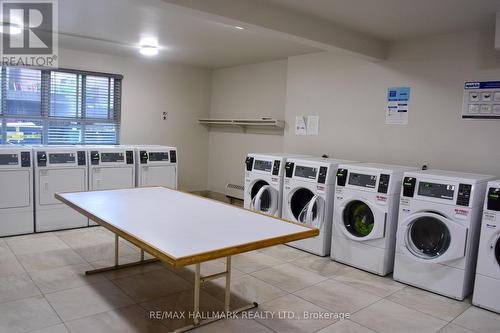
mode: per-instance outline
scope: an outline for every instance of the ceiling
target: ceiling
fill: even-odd
[[[289,56],[319,51],[318,49],[283,39],[246,30],[238,30],[234,26],[222,24],[169,10],[165,4],[158,0],[59,0],[59,19],[60,47],[123,56],[139,56],[138,47],[143,37],[157,37],[161,51],[154,59],[211,68],[217,68],[285,58]]]
[[[296,10],[300,12],[331,21],[348,28],[390,41],[394,41],[411,38],[476,29],[494,26],[495,20],[495,14],[498,8],[498,0],[264,0],[270,3]]]
[[[249,24],[245,30],[239,30],[227,22],[241,22],[237,19],[220,20],[201,11],[184,12],[166,4],[167,0],[59,0],[59,19],[60,47],[115,55],[139,57],[138,48],[143,38],[155,36],[161,51],[153,60],[186,64],[209,68],[219,68],[273,60],[323,50],[318,44],[305,42],[307,38],[295,39],[272,31],[272,21],[285,11],[292,12],[291,26],[309,27],[319,21],[328,23],[316,27],[316,32],[327,36],[335,33],[330,28],[336,26],[385,42],[396,41],[425,36],[494,26],[497,0],[232,0],[234,7],[245,15],[244,10],[238,4],[246,1],[248,10],[263,4],[274,8],[275,12],[267,17],[271,25],[260,30],[258,25]],[[219,6],[224,9],[224,0],[198,0],[206,8]],[[196,0],[185,0],[189,3],[196,3]],[[359,44],[367,43],[360,39]],[[183,1],[176,2],[183,6]]]

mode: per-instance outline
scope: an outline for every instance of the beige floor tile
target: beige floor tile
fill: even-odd
[[[370,329],[349,320],[340,320],[334,324],[327,327],[317,332],[318,333],[376,333],[376,332]]]
[[[98,284],[91,285],[50,293],[45,295],[49,302],[64,321],[68,321],[84,317],[122,307],[129,305],[133,303],[132,299],[122,292],[120,289],[110,282],[106,282]]]
[[[425,313],[440,319],[448,321],[452,320],[466,310],[470,306],[470,302],[467,300],[463,301],[459,301],[411,287],[406,287],[390,295],[387,299],[405,306]]]
[[[171,330],[178,329],[193,323],[194,290],[190,289],[185,291],[139,304],[149,313],[158,311],[171,314],[179,316],[175,318],[170,318],[158,319]],[[202,291],[200,294],[200,309],[202,318],[207,318],[214,317],[217,313],[221,315],[224,311],[224,304],[209,294]]]
[[[94,262],[109,258],[114,258],[115,254],[115,246],[114,241],[108,241],[88,245],[81,247],[73,247],[74,251],[77,253],[88,262]],[[138,250],[129,246],[122,242],[119,242],[119,256],[129,256],[133,255],[138,254]]]
[[[115,280],[121,278],[127,277],[152,271],[160,269],[164,269],[164,266],[159,262],[143,264],[122,269],[109,271],[101,274],[111,280]],[[129,262],[134,262],[138,260],[137,256],[128,256],[132,260]],[[127,263],[124,260],[123,263]]]
[[[402,332],[409,333],[416,333],[437,332],[447,324],[447,322],[417,311],[384,299],[352,315],[350,319],[364,326],[379,332],[390,333],[398,333]]]
[[[114,237],[113,235],[102,230],[98,230],[93,228],[89,228],[87,229],[83,229],[64,231],[56,234],[59,238],[72,248],[83,248],[88,246],[95,245],[103,243],[114,242]]]
[[[0,277],[1,277],[20,274],[25,272],[25,270],[18,260],[14,255],[3,255],[5,256],[0,256]]]
[[[363,308],[381,299],[380,297],[366,292],[357,288],[350,286],[334,280],[326,280],[314,286],[303,289],[294,294],[312,303],[332,311],[339,313],[348,313],[350,314]]]
[[[201,275],[206,276],[226,271],[226,265],[225,261],[217,260],[212,260],[201,264]],[[195,272],[195,265],[186,266],[186,267],[175,268],[167,264],[163,264],[163,266],[188,281],[194,284]],[[232,266],[232,278],[236,278],[245,274],[239,270]]]
[[[8,246],[5,240],[1,239],[0,240],[0,257],[9,255],[13,255],[13,253]]]
[[[0,303],[17,300],[34,296],[41,294],[40,290],[36,287],[27,273],[23,273],[16,275],[11,275],[0,278]]]
[[[289,263],[286,264],[280,265],[270,268],[258,271],[251,274],[255,277],[290,293],[314,285],[328,278],[298,267]]]
[[[292,261],[301,258],[313,256],[313,255],[308,253],[286,245],[278,245],[276,246],[270,247],[259,250],[259,252],[272,256],[280,260],[285,261]]]
[[[85,275],[85,271],[94,269],[88,264],[81,264],[79,265],[73,265],[47,270],[30,272],[30,275],[37,286],[43,293],[47,293],[69,289],[92,284],[106,282],[106,278],[101,274],[91,275]]]
[[[284,261],[260,252],[256,251],[237,255],[232,257],[232,265],[239,270],[245,273],[249,273],[279,265],[285,263]]]
[[[192,331],[198,333],[218,333],[227,332],[250,333],[273,333],[273,331],[267,328],[261,324],[253,320],[247,319],[224,319],[198,328]]]
[[[122,289],[125,293],[131,297],[137,302],[142,302],[180,292],[192,288],[192,286],[185,280],[164,268],[148,272],[114,280],[113,282]]]
[[[308,256],[289,262],[292,264],[305,269],[315,272],[320,275],[326,277],[332,277],[342,275],[354,270],[352,267],[336,262],[327,257]]]
[[[159,322],[154,320],[149,319],[148,314],[141,308],[137,305],[132,305],[126,307],[101,313],[72,321],[66,322],[67,327],[70,329],[71,333],[154,333],[168,332],[168,329]]]
[[[51,234],[47,234],[42,237],[26,237],[18,239],[10,239],[6,241],[12,251],[17,255],[21,255],[25,254],[67,249],[69,248],[63,241],[56,236]]]
[[[468,308],[465,312],[455,319],[452,323],[477,332],[486,333],[496,333],[500,332],[500,314],[498,314],[482,309],[473,306],[473,307]]]
[[[333,316],[329,311],[315,305],[296,296],[290,294],[268,302],[264,303],[260,305],[258,311],[262,311],[274,314],[274,316],[268,316],[264,318],[255,320],[276,332],[315,332],[318,330],[330,325],[339,319]],[[315,318],[307,318],[308,315],[318,315],[320,314],[330,316],[330,318],[321,319]],[[286,316],[283,315],[284,311],[286,311]]]
[[[10,333],[27,332],[56,325],[61,322],[57,315],[52,308],[42,296],[33,297],[6,303],[0,304],[0,332]]]
[[[91,261],[90,264],[95,269],[103,268],[107,267],[114,266],[114,256],[95,261]],[[120,255],[119,258],[119,264],[125,264],[135,262],[139,260],[140,258],[139,254],[135,253],[134,254],[126,255]]]
[[[356,269],[352,270],[352,271],[342,275],[334,277],[334,279],[374,294],[381,297],[385,297],[405,287],[405,285],[397,282],[393,280],[391,276],[383,277],[370,273]]]
[[[31,333],[70,333],[69,331],[64,324],[60,324],[58,325],[57,325],[30,332]]]
[[[288,293],[280,289],[249,275],[246,275],[233,279],[231,285],[231,309],[239,308],[255,302],[260,303],[272,300],[287,294]],[[224,279],[221,279],[210,282],[203,286],[204,289],[219,300],[223,301],[225,292],[225,283]]]
[[[63,249],[44,252],[23,254],[18,256],[18,259],[28,272],[47,270],[71,265],[83,264],[86,263],[78,254],[71,249],[67,248],[68,249]]]
[[[460,326],[450,323],[439,331],[439,333],[476,333],[473,331]]]

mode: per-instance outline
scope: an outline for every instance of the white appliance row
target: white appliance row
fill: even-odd
[[[450,297],[461,300],[475,289],[472,303],[500,313],[500,298],[492,290],[500,290],[500,181],[490,182],[494,177],[490,176],[437,170],[422,170],[412,167],[367,163],[349,163],[338,160],[266,154],[250,154],[246,159],[245,207],[292,221],[310,225],[320,229],[320,235],[314,238],[288,244],[320,256],[331,254],[332,259],[379,275],[386,275],[392,272],[395,280]],[[484,219],[481,228],[481,213]]]
[[[0,147],[0,236],[4,236],[82,227],[90,225],[87,219],[54,198],[54,193],[94,190],[101,190],[147,186],[164,186],[177,189],[177,151],[175,147],[156,146],[17,146],[5,145]]]

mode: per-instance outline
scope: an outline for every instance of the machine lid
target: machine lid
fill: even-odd
[[[306,188],[297,188],[292,194],[289,200],[289,208],[292,213],[294,218],[298,221],[304,223],[304,221],[301,221],[301,218],[305,218],[304,210],[307,210],[308,205],[314,197],[314,193],[310,190]],[[314,212],[313,213],[313,218],[317,218]]]
[[[251,204],[251,209],[267,214],[272,215],[276,214],[278,210],[278,191],[269,185],[260,186],[260,188],[252,199]]]
[[[346,230],[352,235],[356,237],[362,238],[367,237],[371,233],[374,228],[375,224],[375,220],[374,215],[372,210],[365,202],[358,200],[353,200],[347,204],[343,212],[343,222]]]
[[[252,185],[250,193],[252,199],[254,199],[257,194],[262,187],[270,184],[266,181],[262,180],[258,180]]]
[[[445,223],[438,218],[430,215],[422,216],[417,218],[412,222],[408,231],[408,249],[415,255],[423,259],[432,259],[442,256],[448,249],[451,242],[451,234],[449,229]]]

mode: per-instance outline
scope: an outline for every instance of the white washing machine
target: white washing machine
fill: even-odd
[[[288,243],[290,246],[321,256],[325,256],[330,253],[331,245],[332,219],[333,206],[335,182],[335,176],[339,163],[345,163],[351,161],[332,159],[288,158],[285,167],[285,173],[282,204],[283,209],[282,218],[295,222],[301,223],[320,229],[320,234],[316,237]]]
[[[384,276],[393,271],[395,245],[401,184],[404,172],[418,170],[418,168],[402,166],[368,163],[340,164],[336,180],[336,189],[333,219],[333,231],[331,255],[332,259],[379,275]]]
[[[31,233],[34,233],[33,188],[33,184],[32,153],[31,148],[21,146],[5,145],[0,145],[0,236],[7,236]]]
[[[177,148],[166,146],[152,145],[150,146],[134,146],[136,154],[135,158],[136,164],[136,187],[163,186],[174,189],[177,189],[178,176],[178,159]]]
[[[125,146],[87,146],[88,151],[89,169],[89,190],[107,190],[129,188],[135,187],[135,175],[134,148],[128,148]],[[89,220],[89,225],[94,226],[99,224]]]
[[[282,153],[262,154],[252,153],[247,155],[245,162],[244,206],[244,208],[256,211],[281,218],[282,195],[284,167],[287,158],[296,157],[297,155]]]
[[[393,276],[395,280],[453,298],[462,300],[472,291],[476,262],[481,218],[487,182],[495,177],[437,170],[426,170],[405,173],[401,194],[397,234],[395,263]]]
[[[500,182],[499,180],[488,183],[482,221],[477,265],[472,303],[477,306],[500,313],[500,238]]]
[[[35,182],[34,186],[35,194],[35,231],[40,232],[89,226],[87,218],[61,202],[54,197],[55,193],[64,192],[79,192],[88,190],[88,176],[87,151],[85,147],[79,146],[33,146],[33,153],[35,164]]]

